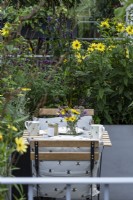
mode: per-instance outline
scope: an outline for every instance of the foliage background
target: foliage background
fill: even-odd
[[[2,57],[1,76],[8,81],[10,73],[12,75],[10,78],[11,86],[16,89],[22,87],[28,87],[32,89],[23,99],[23,103],[19,105],[21,101],[15,100],[18,103],[14,103],[16,109],[18,106],[24,116],[30,115],[30,118],[38,115],[38,109],[43,106],[54,107],[62,104],[77,105],[82,105],[86,107],[90,107],[95,109],[95,122],[115,124],[132,124],[132,108],[129,106],[132,101],[132,94],[131,90],[132,86],[132,57],[128,58],[125,57],[125,45],[128,45],[126,40],[125,42],[118,45],[118,48],[113,50],[110,54],[106,53],[106,55],[94,55],[85,63],[79,64],[74,57],[71,47],[71,42],[77,37],[77,23],[82,17],[83,12],[87,17],[87,19],[100,20],[103,18],[112,18],[114,15],[114,9],[120,6],[122,6],[119,1],[95,1],[95,4],[88,0],[80,1],[47,1],[49,2],[42,1],[38,2],[34,1],[19,1],[15,4],[13,0],[11,1],[2,1],[1,6],[1,12],[3,27],[6,21],[12,24],[12,30],[9,37],[2,37],[1,52]],[[5,93],[9,86],[9,85],[0,93]],[[69,57],[69,62],[65,63],[64,60]],[[100,34],[97,29],[97,36],[100,37]],[[132,52],[132,47],[130,46],[128,50]],[[9,57],[8,54],[13,55],[14,58]],[[110,42],[105,40],[105,44]],[[86,48],[87,44],[82,44]],[[97,16],[93,15],[97,12]],[[21,55],[19,59],[17,55]]]

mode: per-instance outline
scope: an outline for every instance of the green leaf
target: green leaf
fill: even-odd
[[[14,47],[13,45],[7,45],[6,47],[9,52],[13,52],[12,51]]]
[[[122,111],[122,104],[120,103],[119,102],[118,106],[117,106],[119,111]]]
[[[24,120],[28,119],[29,116],[26,116],[15,120],[15,121],[13,122],[18,123],[22,121],[26,121]]]
[[[101,100],[103,97],[104,93],[104,89],[102,88],[100,88],[98,93]]]
[[[128,83],[128,81],[127,77],[124,77],[124,83],[126,87]]]

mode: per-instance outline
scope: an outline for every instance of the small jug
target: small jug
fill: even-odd
[[[90,128],[90,131],[93,139],[97,139],[102,140],[102,136],[105,130],[104,126],[100,124],[92,124]]]
[[[25,126],[27,129],[29,135],[39,135],[39,128],[40,122],[38,121],[25,121]]]

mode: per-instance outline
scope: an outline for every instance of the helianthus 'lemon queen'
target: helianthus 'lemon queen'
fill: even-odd
[[[80,50],[81,46],[81,44],[78,40],[74,40],[72,43],[72,49],[76,50]]]
[[[106,21],[102,21],[100,25],[100,27],[106,28],[110,28],[110,26],[108,22],[108,20],[104,20]]]
[[[27,144],[26,146],[24,139],[22,137],[18,138],[19,137],[15,138],[16,145],[17,145],[16,149],[19,153],[24,154],[22,153],[26,152],[27,148]]]
[[[129,35],[133,35],[133,25],[130,25],[126,27],[126,31]]]

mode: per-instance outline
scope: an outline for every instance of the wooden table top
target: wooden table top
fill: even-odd
[[[103,146],[107,147],[111,147],[112,145],[109,135],[107,131],[105,131],[102,137]],[[39,139],[37,138],[41,139],[43,137],[44,140],[44,137],[42,135],[30,136],[29,135],[27,131],[28,130],[24,130],[23,137],[25,139],[25,143],[28,144],[29,144],[27,139],[30,137],[32,137],[34,139]]]

